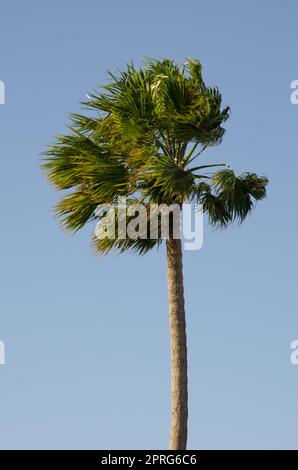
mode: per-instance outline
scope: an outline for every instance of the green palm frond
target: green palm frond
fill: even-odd
[[[242,223],[254,207],[254,200],[260,200],[266,197],[266,186],[269,180],[265,177],[259,177],[253,173],[245,173],[237,178],[231,169],[218,171],[214,174],[213,181],[217,197],[224,203],[232,221],[236,220]]]
[[[203,81],[202,74],[202,66],[199,60],[194,58],[192,58],[187,60],[185,65],[187,70],[193,81],[196,85],[198,87],[201,89],[205,86]]]
[[[56,206],[55,211],[60,221],[61,226],[70,232],[75,232],[83,227],[94,215],[96,209],[99,203],[93,201],[92,197],[88,193],[88,189],[80,188],[75,191],[69,194],[65,195],[63,199],[60,200]]]
[[[172,159],[167,158],[164,156],[154,160],[153,164],[149,169],[149,173],[145,175],[144,183],[141,186],[144,191],[145,197],[149,197],[152,201],[161,203],[165,201],[169,202],[174,201],[181,204],[187,200],[191,194],[195,183],[195,175],[190,170],[186,170],[177,165]]]
[[[99,239],[95,236],[93,236],[92,244],[98,254],[106,254],[113,250],[117,250],[120,254],[126,251],[131,251],[141,255],[148,253],[152,249],[157,247],[161,244],[162,240],[146,239],[142,239],[132,240],[128,239],[121,240],[117,238],[113,240],[108,238]]]
[[[212,187],[206,183],[202,182],[197,184],[193,193],[193,198],[199,203],[203,205],[203,211],[208,214],[209,221],[212,226],[216,228],[223,228],[227,226],[231,222],[231,218],[229,213],[226,208],[224,202],[218,197],[212,193]]]

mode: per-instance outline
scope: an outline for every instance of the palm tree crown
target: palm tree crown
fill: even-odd
[[[202,204],[211,224],[217,227],[225,227],[234,220],[242,222],[251,211],[255,201],[262,199],[266,196],[267,177],[259,177],[254,173],[245,173],[237,177],[231,168],[223,163],[193,165],[206,148],[220,143],[225,132],[222,125],[229,118],[229,107],[221,108],[221,96],[217,88],[207,87],[203,81],[201,63],[196,59],[191,59],[181,66],[168,59],[162,60],[146,59],[140,70],[129,64],[125,71],[109,74],[110,83],[87,97],[88,101],[83,104],[87,107],[88,115],[72,114],[69,134],[58,137],[56,143],[45,152],[46,156],[43,166],[51,183],[59,190],[66,190],[63,197],[56,207],[56,213],[67,230],[76,231],[84,226],[88,221],[96,219],[96,209],[99,204],[115,204],[119,196],[126,196],[128,204],[140,202],[146,205],[152,203],[184,203],[192,200]],[[114,248],[123,251],[130,248],[143,254],[160,243],[161,239],[99,239],[95,237],[94,243],[98,252],[104,253]],[[212,168],[217,170],[210,174]]]

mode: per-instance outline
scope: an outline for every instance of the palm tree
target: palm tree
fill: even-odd
[[[197,59],[191,59],[181,66],[168,59],[160,60],[145,59],[141,68],[137,69],[133,64],[127,65],[125,70],[115,74],[109,73],[109,84],[93,92],[83,104],[87,110],[87,114],[72,114],[69,133],[59,137],[47,151],[43,166],[50,182],[59,190],[64,191],[62,199],[56,206],[56,214],[65,229],[74,233],[90,221],[101,219],[96,210],[100,204],[109,204],[117,208],[118,196],[125,196],[128,204],[179,204],[180,209],[188,200],[201,204],[213,227],[223,228],[233,222],[242,222],[253,209],[255,201],[263,199],[266,195],[267,178],[250,172],[236,176],[231,168],[224,164],[193,164],[208,147],[220,143],[225,132],[222,125],[229,118],[229,107],[221,108],[221,95],[217,88],[207,87],[203,81],[201,65]],[[181,240],[170,231],[166,240],[170,334],[171,341],[172,409],[170,449],[186,450],[188,409],[186,328],[184,303]],[[126,236],[94,237],[93,243],[98,253],[106,253],[113,249],[123,252],[130,249],[142,255],[162,243],[163,239],[159,231],[154,239],[139,237],[133,239]],[[120,213],[116,211],[116,221]],[[127,219],[132,218],[126,213]]]

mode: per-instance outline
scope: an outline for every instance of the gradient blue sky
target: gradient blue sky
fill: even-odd
[[[106,82],[106,71],[123,65],[132,58],[139,64],[143,56],[168,57],[181,61],[190,56],[198,57],[203,62],[205,81],[211,85],[218,85],[232,111],[223,143],[205,155],[206,161],[227,161],[239,172],[252,170],[270,177],[268,197],[243,226],[216,233],[206,227],[203,250],[186,253],[184,258],[189,351],[190,419],[189,424],[189,449],[298,448],[297,426],[298,412],[298,367],[290,364],[290,342],[298,337],[297,280],[297,143],[298,107],[290,103],[290,81],[298,79],[297,46],[298,5],[295,0],[238,1],[234,0],[136,1],[54,0],[50,2],[2,0],[0,7],[0,79],[6,82],[6,104],[0,107],[1,255],[0,338],[6,345],[6,365],[0,367],[0,449],[78,448],[140,449],[167,448],[170,421],[170,369],[165,260],[164,248],[145,257],[113,255],[105,258],[95,257],[90,246],[91,226],[72,238],[59,229],[51,211],[58,195],[46,182],[38,167],[38,154],[52,141],[52,137],[64,131],[68,113],[80,110],[79,102],[92,87]]]

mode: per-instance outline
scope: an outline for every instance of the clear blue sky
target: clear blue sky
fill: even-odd
[[[6,104],[0,107],[1,255],[0,338],[6,345],[6,366],[0,366],[0,449],[58,448],[139,449],[167,448],[170,422],[170,369],[165,260],[164,250],[143,257],[114,255],[104,258],[95,257],[90,246],[91,226],[72,238],[59,229],[51,211],[58,195],[46,182],[38,167],[38,155],[52,140],[53,136],[65,131],[68,113],[80,110],[79,102],[95,85],[106,83],[106,70],[118,68],[133,58],[138,65],[143,56],[168,57],[181,61],[192,55],[202,60],[207,84],[219,86],[225,103],[233,109],[223,143],[205,155],[206,161],[227,161],[239,172],[252,170],[270,177],[268,196],[244,225],[219,233],[206,229],[203,249],[197,252],[186,252],[184,261],[189,350],[190,415],[189,449],[266,448],[298,448],[298,367],[290,364],[290,342],[298,337],[297,266],[297,147],[298,107],[290,103],[290,82],[298,78],[297,47],[298,6],[296,0],[230,1],[138,1],[54,0],[50,2],[3,0],[0,6],[0,79],[6,82]]]

